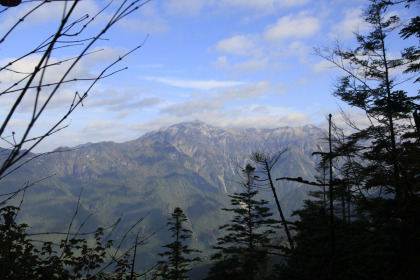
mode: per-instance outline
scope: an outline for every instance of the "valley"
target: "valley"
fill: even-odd
[[[188,123],[182,123],[150,132],[135,140],[123,143],[104,142],[80,146],[75,148],[61,147],[50,154],[35,158],[1,182],[3,192],[11,191],[27,182],[34,182],[46,177],[51,177],[36,184],[27,190],[18,221],[30,224],[30,232],[66,231],[75,212],[80,195],[80,202],[78,212],[71,230],[75,231],[83,224],[81,232],[91,231],[100,226],[106,227],[122,219],[112,230],[111,239],[120,240],[138,219],[144,218],[135,229],[144,238],[155,232],[139,250],[138,265],[145,269],[153,263],[161,246],[170,240],[170,236],[164,227],[171,212],[176,207],[182,207],[190,221],[189,228],[193,232],[191,246],[203,250],[205,260],[219,235],[218,227],[228,221],[229,215],[220,209],[230,204],[228,195],[240,191],[241,186],[238,174],[240,168],[251,162],[248,156],[254,151],[274,152],[288,148],[272,171],[274,178],[287,176],[313,179],[317,158],[311,155],[322,141],[323,130],[310,125],[302,127],[286,127],[274,129],[227,129],[215,127],[197,121]],[[297,182],[276,182],[277,193],[285,215],[289,218],[293,211],[300,208],[309,188]],[[273,201],[271,192],[260,190],[260,197]],[[278,219],[277,209],[272,209]]]

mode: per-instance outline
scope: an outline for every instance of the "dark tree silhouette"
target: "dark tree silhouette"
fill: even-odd
[[[216,261],[211,269],[207,279],[258,279],[264,275],[268,274],[266,267],[270,257],[276,247],[271,243],[271,239],[276,232],[279,222],[271,218],[272,214],[270,208],[267,207],[268,201],[257,199],[258,189],[255,183],[255,168],[248,164],[242,171],[244,178],[242,192],[231,195],[231,203],[234,208],[223,208],[224,211],[232,212],[234,215],[231,222],[220,227],[220,229],[225,230],[226,234],[218,239],[217,245],[213,246],[217,251],[211,258]]]
[[[29,279],[40,280],[47,279],[51,280],[58,279],[68,280],[85,279],[95,280],[98,279],[129,279],[128,276],[133,275],[129,271],[131,267],[129,261],[131,248],[121,253],[116,253],[115,250],[111,250],[113,243],[111,240],[105,241],[104,236],[105,228],[99,228],[91,233],[75,234],[77,235],[68,234],[66,238],[56,243],[49,241],[37,241],[32,239],[37,235],[27,233],[28,224],[19,224],[15,221],[19,208],[11,206],[0,208],[0,279],[24,280]],[[93,245],[86,236],[88,235],[93,235]],[[109,255],[113,257],[111,261],[107,260]],[[110,267],[110,271],[105,270]]]
[[[193,253],[199,253],[200,251],[196,249],[190,249],[186,243],[191,237],[191,231],[184,228],[183,223],[187,223],[188,219],[180,207],[176,207],[171,215],[167,224],[169,227],[169,231],[172,233],[173,243],[162,246],[168,250],[158,255],[166,259],[158,262],[159,267],[155,275],[155,278],[179,280],[190,278],[185,274],[191,270],[191,264],[200,260],[199,256],[191,258],[187,257]]]
[[[369,121],[369,126],[360,128],[344,114],[344,116],[353,131],[347,135],[342,134],[330,143],[330,151],[318,153],[330,169],[333,165],[331,159],[336,162],[334,176],[328,183],[332,185],[334,191],[326,196],[335,204],[330,206],[331,210],[340,205],[342,212],[334,211],[333,217],[329,216],[324,202],[306,201],[303,209],[293,212],[301,219],[295,223],[296,237],[296,250],[290,254],[286,265],[280,270],[283,277],[289,279],[415,279],[420,273],[418,252],[420,248],[420,220],[418,215],[420,202],[419,192],[420,186],[419,168],[420,164],[420,144],[415,125],[411,121],[411,116],[416,115],[418,110],[419,92],[406,92],[401,81],[418,83],[418,55],[418,46],[409,47],[404,50],[401,57],[391,56],[388,46],[395,42],[390,40],[390,35],[403,27],[400,33],[404,40],[407,36],[419,36],[416,27],[416,16],[405,27],[399,17],[390,13],[390,7],[417,1],[389,1],[371,0],[363,16],[365,21],[370,24],[371,30],[366,34],[355,33],[359,46],[351,50],[338,45],[332,49],[317,49],[318,54],[344,71],[345,75],[339,79],[335,86],[334,95],[350,105],[364,111]],[[324,245],[328,242],[328,225],[334,223],[335,245],[334,262],[330,262],[330,253]],[[323,183],[300,181],[322,186]]]
[[[391,2],[374,0],[364,12],[364,20],[372,26],[371,32],[366,35],[355,33],[359,46],[354,49],[346,49],[339,45],[332,49],[327,48],[316,50],[319,55],[331,62],[347,74],[337,81],[333,94],[351,106],[359,108],[365,112],[370,122],[367,128],[352,127],[358,130],[348,137],[349,141],[343,149],[352,151],[361,159],[367,161],[369,165],[360,176],[365,178],[366,187],[378,187],[387,192],[400,196],[413,192],[411,183],[403,184],[401,179],[405,176],[404,163],[399,155],[399,140],[405,130],[413,128],[403,121],[409,119],[412,114],[419,106],[416,102],[420,99],[420,95],[410,94],[399,88],[401,84],[399,80],[413,80],[416,76],[401,77],[391,74],[401,72],[408,65],[412,65],[413,61],[403,57],[392,59],[387,46],[390,34],[401,25],[400,19],[395,15],[388,17],[387,12]]]
[[[276,204],[278,210],[280,215],[282,225],[283,225],[288,241],[290,247],[293,251],[294,247],[293,240],[290,232],[288,223],[286,220],[281,207],[274,184],[274,179],[271,172],[274,167],[280,159],[283,154],[287,151],[287,149],[271,154],[267,152],[258,151],[251,153],[250,159],[258,165],[260,169],[260,173],[265,177],[261,178],[258,178],[258,181],[264,182],[270,189],[274,197]]]

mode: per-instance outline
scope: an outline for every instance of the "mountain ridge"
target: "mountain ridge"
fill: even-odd
[[[92,227],[109,224],[123,213],[127,222],[121,223],[115,233],[118,238],[129,228],[129,222],[139,217],[148,216],[141,225],[141,232],[145,235],[164,225],[166,219],[175,207],[181,207],[190,219],[195,247],[208,250],[214,243],[218,235],[218,227],[227,221],[229,216],[220,209],[229,205],[229,195],[240,190],[240,184],[236,183],[239,169],[250,162],[249,155],[255,151],[274,152],[288,147],[289,151],[285,153],[273,172],[273,177],[290,176],[312,179],[316,160],[311,154],[317,149],[318,140],[323,137],[323,131],[313,125],[297,128],[288,127],[272,129],[228,129],[211,126],[202,122],[189,122],[176,124],[150,132],[136,139],[122,143],[108,142],[95,143],[73,149],[64,147],[56,149],[54,153],[37,158],[25,165],[4,181],[0,182],[1,189],[10,189],[22,185],[23,181],[35,181],[40,178],[56,174],[53,178],[43,181],[27,191],[22,209],[21,221],[30,221],[33,230],[63,230],[74,213],[75,204],[81,191],[83,204],[76,224],[81,224],[84,217],[93,212],[97,213],[88,226]],[[291,212],[299,207],[306,196],[307,187],[292,182],[282,182],[277,189],[285,213],[289,216]],[[149,240],[148,257],[153,260],[152,254],[170,237],[160,232],[154,240]],[[271,200],[271,193],[262,191],[261,196]]]

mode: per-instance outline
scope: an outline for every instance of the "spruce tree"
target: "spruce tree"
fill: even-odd
[[[230,195],[232,208],[223,208],[224,211],[232,212],[234,215],[230,223],[221,226],[220,229],[226,231],[225,235],[219,238],[217,243],[214,247],[217,251],[211,258],[216,261],[211,269],[207,279],[259,279],[266,274],[266,265],[271,252],[274,247],[270,242],[270,238],[278,227],[279,221],[275,220],[271,218],[272,214],[268,205],[268,200],[257,200],[258,191],[254,177],[255,168],[248,164],[241,172],[245,176],[241,192]]]
[[[364,11],[363,18],[372,28],[368,34],[355,33],[359,47],[348,49],[338,46],[333,49],[318,50],[318,54],[331,62],[344,71],[345,75],[338,80],[333,93],[337,97],[351,106],[363,110],[368,118],[370,125],[365,128],[359,128],[351,123],[356,132],[348,136],[348,141],[335,152],[344,156],[350,152],[358,162],[365,162],[364,167],[359,170],[359,178],[364,178],[364,184],[367,189],[376,188],[399,197],[414,193],[414,182],[409,177],[407,164],[401,154],[401,140],[408,130],[413,129],[409,122],[411,115],[420,106],[416,103],[420,99],[420,95],[414,93],[410,94],[401,87],[401,80],[408,80],[415,77],[400,77],[392,73],[403,72],[407,65],[412,65],[416,58],[411,56],[394,57],[389,49],[391,42],[391,34],[401,26],[402,22],[397,15],[389,15],[390,1],[372,0],[370,5]]]
[[[178,207],[176,207],[170,217],[167,226],[169,226],[169,230],[172,234],[173,242],[162,247],[169,249],[163,253],[159,253],[159,256],[166,258],[158,262],[159,268],[155,274],[155,278],[180,280],[183,279],[189,279],[186,273],[191,270],[191,263],[199,261],[200,257],[189,258],[188,256],[193,253],[197,253],[201,251],[195,249],[191,249],[185,243],[191,236],[191,231],[183,227],[183,223],[187,222],[188,220],[182,209]]]
[[[346,49],[340,46],[333,49],[318,50],[318,54],[330,61],[343,70],[346,75],[339,79],[333,93],[343,101],[353,107],[363,110],[370,122],[370,126],[359,128],[351,119],[346,120],[355,133],[343,136],[341,141],[335,142],[332,152],[322,154],[324,163],[333,158],[336,164],[334,180],[329,180],[333,187],[328,199],[341,207],[343,211],[334,213],[335,244],[334,267],[328,258],[329,252],[322,247],[328,240],[328,226],[325,207],[312,201],[307,201],[303,209],[294,212],[301,219],[295,223],[296,237],[296,250],[290,254],[287,265],[282,270],[282,276],[287,279],[414,279],[419,276],[420,222],[418,214],[420,210],[420,180],[419,176],[420,160],[420,149],[418,131],[411,120],[411,116],[416,116],[418,108],[419,92],[407,92],[401,81],[418,83],[418,46],[406,47],[400,57],[396,57],[394,51],[390,53],[389,46],[393,45],[395,38],[391,41],[392,34],[398,33],[399,28],[405,27],[399,33],[404,39],[408,36],[418,36],[417,17],[404,27],[401,20],[389,10],[394,6],[407,1],[394,2],[390,1],[371,0],[363,15],[364,20],[371,26],[371,30],[366,34],[355,33],[358,45],[355,49]],[[342,204],[339,199],[348,201]]]

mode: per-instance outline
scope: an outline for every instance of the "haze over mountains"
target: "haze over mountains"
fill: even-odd
[[[20,219],[29,223],[33,232],[43,232],[53,230],[66,230],[74,213],[80,193],[81,206],[73,226],[76,231],[90,213],[95,213],[84,226],[83,231],[88,231],[100,226],[106,227],[122,217],[121,221],[114,230],[113,238],[121,237],[136,220],[145,217],[138,227],[142,236],[146,236],[165,225],[168,217],[175,207],[181,207],[190,219],[190,228],[193,232],[193,247],[204,250],[210,248],[215,242],[218,235],[218,227],[227,221],[228,215],[220,209],[230,204],[229,196],[240,189],[238,171],[249,162],[249,155],[255,151],[273,152],[286,148],[290,149],[283,156],[273,172],[274,177],[288,176],[312,179],[315,173],[314,168],[317,159],[312,155],[324,135],[322,130],[310,125],[302,127],[286,127],[274,129],[227,129],[214,127],[198,121],[189,123],[181,123],[151,132],[135,140],[123,143],[104,142],[87,145],[73,149],[59,148],[53,153],[34,159],[1,182],[1,194],[21,186],[26,182],[32,182],[56,174],[52,177],[38,183],[26,192]],[[303,199],[307,197],[307,187],[300,184],[283,181],[276,186],[281,204],[287,216],[300,207]],[[146,242],[143,252],[151,263],[156,256],[160,247],[168,242],[169,235],[164,228]],[[267,199],[271,199],[271,192],[262,191],[261,195]]]

